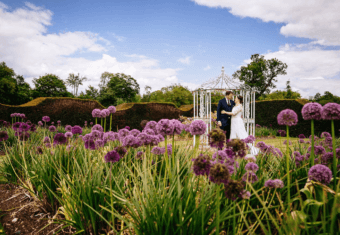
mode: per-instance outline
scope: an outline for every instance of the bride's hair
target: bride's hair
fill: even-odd
[[[243,104],[243,96],[240,96],[241,95],[237,96],[238,100],[239,98],[240,104]]]

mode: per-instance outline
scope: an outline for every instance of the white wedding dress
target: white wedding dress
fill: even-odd
[[[234,114],[231,119],[230,135],[230,139],[244,139],[248,137],[249,136],[247,132],[246,131],[243,119],[241,117],[243,109],[242,105],[240,104],[233,107],[232,112]],[[249,146],[250,150],[250,154],[254,155],[254,156],[258,154],[260,149],[253,146],[254,145],[250,143],[246,144]]]

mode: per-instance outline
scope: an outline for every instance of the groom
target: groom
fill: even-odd
[[[221,111],[224,110],[230,113],[235,105],[235,103],[232,99],[233,95],[232,91],[226,91],[225,98],[221,99],[218,104],[217,111],[217,118],[218,124],[222,130],[226,131],[226,142],[228,142],[230,137],[230,136],[231,116],[226,114],[221,114]]]

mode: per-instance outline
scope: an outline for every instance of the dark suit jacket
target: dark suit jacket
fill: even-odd
[[[232,100],[230,100],[230,102],[231,106],[228,106],[225,98],[224,98],[219,101],[217,109],[217,121],[221,121],[222,125],[222,127],[230,125],[230,122],[231,116],[226,114],[221,114],[221,111],[224,110],[228,112],[231,112],[233,107],[235,106],[235,102]]]

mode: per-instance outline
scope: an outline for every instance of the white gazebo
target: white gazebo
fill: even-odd
[[[235,96],[239,95],[243,96],[243,120],[245,124],[245,128],[248,134],[255,136],[255,90],[248,86],[248,88],[242,90],[241,86],[246,87],[241,82],[231,78],[224,73],[224,67],[222,67],[222,71],[221,75],[216,78],[213,78],[206,82],[201,85],[201,87],[193,91],[193,120],[203,120],[207,125],[207,130],[205,134],[200,137],[200,143],[208,147],[208,138],[207,134],[211,131],[212,127],[211,122],[211,94],[223,94],[224,97],[227,90],[232,91]],[[195,138],[193,138],[193,144],[195,147]]]

